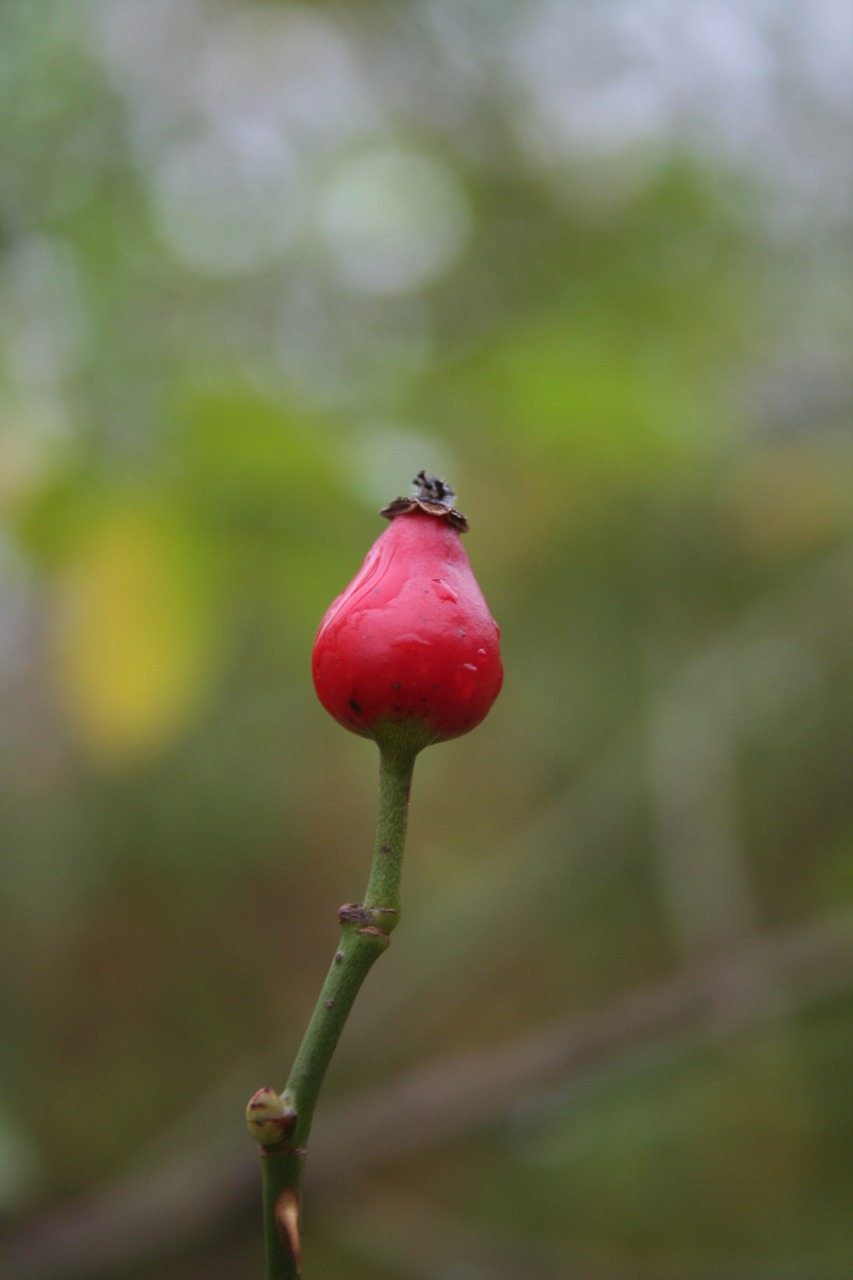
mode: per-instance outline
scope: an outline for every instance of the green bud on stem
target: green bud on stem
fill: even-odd
[[[280,1147],[293,1133],[297,1120],[297,1113],[288,1103],[286,1098],[270,1088],[262,1088],[253,1095],[246,1108],[246,1123],[251,1136],[264,1148]]]

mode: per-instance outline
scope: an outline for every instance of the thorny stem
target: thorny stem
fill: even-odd
[[[282,1097],[288,1111],[295,1114],[295,1126],[281,1145],[261,1146],[266,1250],[266,1280],[297,1280],[301,1273],[299,1222],[302,1177],[309,1134],[316,1102],[328,1067],[360,987],[373,963],[389,945],[389,936],[399,920],[401,871],[407,823],[409,792],[418,745],[401,741],[380,743],[379,811],[372,866],[363,904],[347,904],[338,911],[341,924],[340,941],[300,1047]]]

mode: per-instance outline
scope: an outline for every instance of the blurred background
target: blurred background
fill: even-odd
[[[0,9],[0,928],[0,1272],[6,1280],[260,1277],[259,1170],[242,1111],[257,1087],[282,1084],[337,939],[336,907],[362,893],[375,819],[376,750],[332,723],[315,700],[308,661],[317,622],[385,525],[376,512],[423,468],[452,480],[472,527],[465,546],[504,636],[505,692],[477,734],[425,752],[416,768],[402,927],[366,985],[327,1082],[310,1163],[304,1229],[311,1280],[835,1280],[853,1273],[853,371],[853,8],[843,0],[571,0],[302,3],[223,0],[7,0]]]

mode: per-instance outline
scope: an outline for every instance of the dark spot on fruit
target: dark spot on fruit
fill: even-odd
[[[393,682],[392,687],[395,691],[399,691],[401,688],[401,684],[398,682]]]
[[[357,714],[361,714],[362,709],[360,705],[356,700],[353,699],[349,701],[349,705],[352,711]]]

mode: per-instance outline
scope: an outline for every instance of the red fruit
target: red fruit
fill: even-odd
[[[489,611],[459,538],[468,524],[451,506],[452,491],[442,482],[419,473],[417,494],[413,499],[398,499],[383,511],[392,522],[371,548],[359,573],[326,612],[314,644],[312,664],[315,687],[321,703],[334,718],[353,732],[383,740],[392,726],[407,725],[418,746],[459,736],[474,728],[487,714],[500,690],[503,677],[498,628]]]

